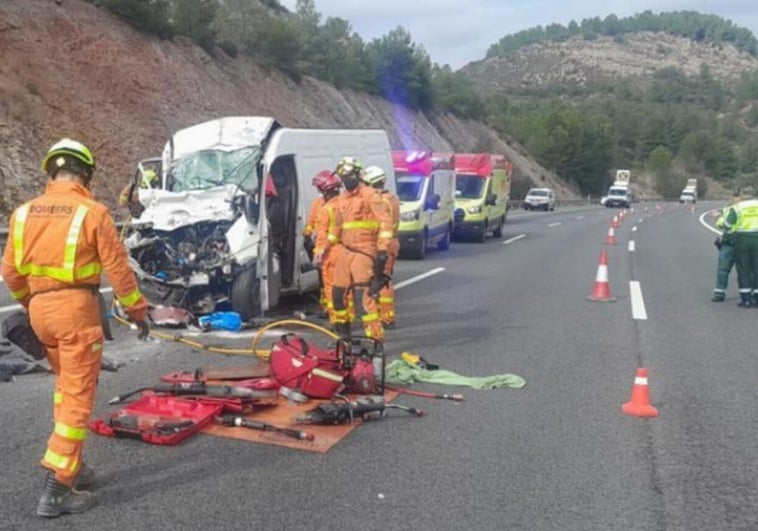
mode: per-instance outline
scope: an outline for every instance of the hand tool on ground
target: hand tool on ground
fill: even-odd
[[[271,396],[272,390],[257,390],[236,386],[207,384],[203,382],[190,382],[188,383],[160,383],[154,386],[139,389],[115,397],[109,400],[109,404],[117,404],[128,398],[145,391],[151,391],[155,393],[168,394],[177,396],[182,395],[200,395],[220,397],[255,398],[263,398]],[[274,390],[272,394],[277,394]]]
[[[159,418],[149,418],[136,415],[124,415],[109,418],[110,427],[128,430],[143,431],[150,430],[162,433],[175,433],[179,431],[194,426],[193,420],[176,421],[166,420]]]
[[[385,403],[383,397],[366,397],[370,400],[363,399],[355,402],[348,401],[323,403],[301,414],[294,416],[292,420],[295,424],[311,424],[334,425],[350,423],[356,418],[367,420],[381,419],[387,409],[399,409],[420,417],[427,415],[423,409],[395,404]]]
[[[306,431],[288,428],[284,428],[234,415],[224,415],[215,417],[215,422],[220,425],[225,426],[229,426],[244,427],[249,429],[267,431],[272,431],[277,432],[298,440],[302,440],[313,441],[315,438],[314,434]]]

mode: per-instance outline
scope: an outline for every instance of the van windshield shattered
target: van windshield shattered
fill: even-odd
[[[468,175],[458,174],[456,177],[456,197],[467,199],[476,199],[481,197],[484,179],[475,175]]]
[[[256,166],[260,158],[260,148],[255,145],[232,151],[206,150],[190,153],[176,161],[170,172],[168,183],[168,190],[175,192],[181,192],[193,190],[204,190],[227,185],[234,185],[246,190],[255,190],[258,186],[258,180],[256,171]]]
[[[406,174],[396,174],[396,188],[398,199],[402,202],[411,202],[419,200],[422,192],[423,186],[422,186],[424,177],[422,176]]]

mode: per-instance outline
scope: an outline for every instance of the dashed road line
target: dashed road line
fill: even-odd
[[[634,252],[636,249],[635,241],[634,240],[630,240],[628,243],[628,251],[630,252]]]
[[[632,313],[633,319],[640,320],[648,320],[641,288],[639,281],[630,281],[629,285],[630,289],[630,294]]]
[[[503,242],[504,245],[512,243],[525,237],[527,235],[525,234],[521,234],[504,241]]]
[[[552,228],[557,226],[562,225],[562,222],[555,222],[548,225],[548,228]]]
[[[421,280],[442,272],[446,270],[444,267],[440,267],[427,272],[408,279],[398,283],[394,285],[394,289],[399,289],[412,284]]]

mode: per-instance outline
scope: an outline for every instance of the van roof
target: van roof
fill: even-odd
[[[455,157],[451,154],[447,154],[418,151],[392,151],[394,171],[399,172],[403,172],[414,173],[425,176],[430,176],[433,171],[441,169],[446,169],[453,170]]]
[[[489,177],[495,169],[503,169],[510,172],[511,164],[504,155],[485,153],[455,153],[455,168],[457,173],[473,174],[482,177]]]

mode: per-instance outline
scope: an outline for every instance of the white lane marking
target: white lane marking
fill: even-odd
[[[503,243],[504,245],[507,244],[514,242],[525,237],[527,235],[525,234],[521,234],[504,241]]]
[[[21,308],[21,304],[14,304],[12,305],[11,305],[0,307],[0,313],[4,313],[12,311],[15,311]],[[112,292],[112,288],[109,287],[100,289],[101,294],[102,293],[107,293]]]
[[[632,232],[636,232],[637,230],[637,226],[633,226],[631,230]]]
[[[552,228],[557,226],[562,225],[562,222],[556,222],[548,225],[548,228]]]
[[[580,220],[584,218],[583,214],[582,216],[578,216],[574,219],[579,220]]]
[[[394,285],[394,289],[399,289],[412,284],[421,280],[442,272],[446,269],[444,267],[440,267],[427,272],[408,279],[398,283]]]
[[[630,289],[632,313],[633,318],[637,320],[647,320],[647,315],[646,311],[640,283],[637,281],[630,281],[629,285]]]
[[[628,251],[630,252],[634,252],[636,247],[635,246],[635,242],[634,240],[630,240],[628,243]]]
[[[713,211],[709,210],[705,212],[699,217],[699,222],[706,228],[712,232],[718,235],[722,235],[722,231],[716,228],[709,225],[705,220],[706,216],[711,214],[712,212]]]

